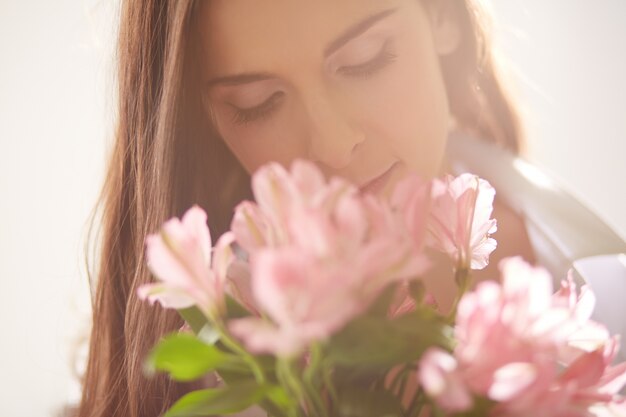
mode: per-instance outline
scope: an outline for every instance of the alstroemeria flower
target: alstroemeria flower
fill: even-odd
[[[253,190],[257,203],[245,202],[237,207],[231,227],[238,243],[250,253],[265,247],[295,246],[318,257],[330,257],[350,259],[353,264],[371,273],[393,267],[395,275],[409,276],[424,270],[427,264],[422,254],[414,248],[409,256],[410,250],[406,224],[398,221],[390,206],[369,196],[362,197],[355,186],[340,178],[335,177],[326,181],[321,172],[313,163],[302,160],[295,160],[289,172],[277,163],[268,164],[255,173],[252,180]]]
[[[444,180],[434,179],[432,183],[432,210],[428,228],[427,244],[438,250],[448,254],[460,268],[482,269],[488,264],[489,256],[496,247],[497,242],[489,236],[497,231],[496,219],[490,219],[493,208],[493,203],[495,191],[487,181],[471,174],[463,174],[455,178],[448,175]]]
[[[322,174],[312,163],[301,160],[295,160],[290,172],[277,163],[269,163],[260,168],[252,177],[252,188],[256,203],[245,201],[236,206],[231,228],[239,245],[248,252],[267,246],[281,246],[290,243],[291,239],[288,222],[294,206],[299,207],[307,206],[319,210],[332,209],[334,194],[348,191],[353,187],[346,182],[339,183],[337,187],[329,187],[326,183]]]
[[[422,254],[414,249],[418,246],[407,232],[407,226],[400,221],[404,215],[394,212],[391,206],[370,196],[361,196],[356,188],[343,179],[333,178],[327,181],[314,164],[303,161],[295,161],[289,173],[277,164],[271,164],[258,171],[253,178],[253,189],[258,205],[247,203],[238,207],[232,227],[239,243],[250,252],[252,292],[255,304],[271,321],[258,318],[241,319],[231,323],[231,330],[245,341],[252,351],[294,355],[312,341],[326,338],[369,305],[388,284],[418,277],[428,265]]]
[[[416,174],[410,174],[396,184],[391,199],[391,205],[396,213],[402,218],[402,225],[406,228],[416,247],[416,252],[421,252],[426,234],[431,201],[431,192],[432,182],[424,180]]]
[[[439,348],[430,348],[423,355],[419,363],[419,375],[420,383],[428,395],[436,400],[439,406],[445,410],[450,412],[467,410],[472,406],[473,398],[462,376],[458,371],[458,362],[454,357]]]
[[[618,410],[624,399],[616,395],[626,382],[626,363],[610,366],[619,346],[617,338],[611,338],[602,325],[589,320],[593,303],[592,293],[585,288],[579,296],[571,280],[564,282],[559,292],[552,294],[551,276],[543,269],[532,267],[519,258],[507,258],[500,263],[503,279],[502,285],[492,282],[481,282],[475,290],[465,295],[459,304],[455,335],[458,343],[452,355],[441,351],[434,356],[424,356],[419,379],[424,388],[442,408],[462,411],[470,409],[473,404],[465,402],[465,392],[497,402],[490,415],[518,417],[533,415],[544,417],[593,416],[591,409],[613,408]]]
[[[146,239],[148,267],[160,282],[143,285],[137,289],[140,299],[147,299],[152,303],[157,301],[167,308],[181,309],[195,305],[210,317],[222,312],[224,308],[224,291],[227,271],[234,258],[230,245],[234,239],[233,233],[226,233],[218,240],[216,247],[212,250],[210,233],[206,223],[207,215],[199,206],[194,205],[183,215],[182,219],[173,218],[164,223],[159,233],[149,235]]]
[[[345,264],[323,265],[312,255],[295,248],[266,249],[256,254],[253,260],[253,292],[257,303],[272,321],[269,322],[259,317],[253,317],[231,320],[229,328],[234,335],[243,339],[250,351],[262,353],[272,353],[282,356],[290,356],[301,352],[313,341],[325,339],[366,307],[366,300],[353,292],[359,288],[355,287],[356,274]]]

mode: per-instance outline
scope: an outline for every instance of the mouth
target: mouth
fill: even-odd
[[[392,174],[395,170],[399,162],[396,162],[389,167],[389,168],[379,175],[370,180],[365,182],[359,186],[360,193],[363,194],[369,193],[370,194],[377,194],[382,191],[388,182]]]

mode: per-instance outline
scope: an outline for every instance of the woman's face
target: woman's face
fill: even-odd
[[[354,182],[364,191],[387,194],[395,182],[411,170],[427,177],[437,174],[441,167],[449,124],[448,105],[438,57],[453,50],[458,42],[458,32],[446,14],[427,9],[417,0],[214,0],[202,2],[199,16],[203,65],[203,96],[212,113],[220,135],[249,173],[271,160],[287,166],[296,158],[312,159],[327,176],[338,175]]]

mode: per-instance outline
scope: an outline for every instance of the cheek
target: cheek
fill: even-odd
[[[219,133],[231,151],[244,167],[248,173],[253,173],[261,166],[271,161],[277,162],[286,166],[297,156],[302,155],[304,144],[302,140],[298,140],[297,127],[293,122],[292,111],[281,112],[267,119],[246,124],[238,125],[232,122],[232,117],[227,109],[216,109],[216,118]],[[285,106],[288,111],[290,106]]]
[[[399,61],[383,82],[378,85],[367,100],[367,108],[364,112],[363,123],[368,123],[370,132],[368,136],[377,141],[382,141],[378,145],[391,148],[391,152],[414,172],[431,177],[439,172],[448,135],[448,108],[445,88],[436,61],[421,60],[416,56],[406,56],[405,60]]]

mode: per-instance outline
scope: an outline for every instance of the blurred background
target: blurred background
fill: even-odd
[[[85,0],[32,1],[0,0],[0,370],[0,415],[16,417],[51,416],[66,402],[76,402],[80,391],[72,370],[72,358],[85,356],[80,347],[88,329],[90,306],[84,255],[87,221],[101,184],[114,121],[113,50],[116,33],[118,1]],[[622,236],[626,236],[626,52],[626,2],[622,0],[509,0],[490,3],[495,18],[496,42],[513,74],[520,99],[526,113],[529,158],[600,215]]]

